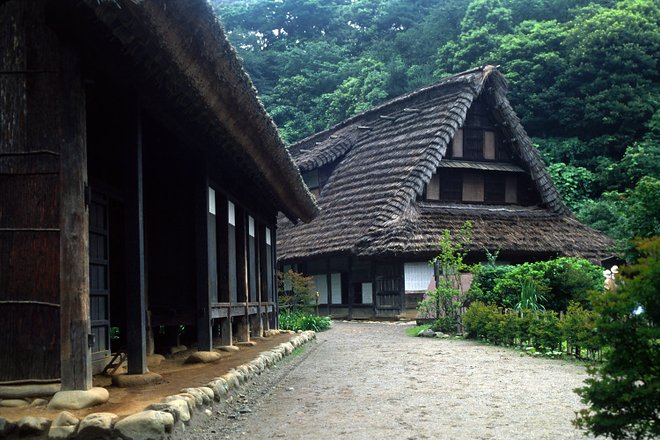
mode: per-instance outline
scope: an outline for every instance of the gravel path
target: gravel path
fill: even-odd
[[[272,438],[301,439],[575,439],[588,438],[572,427],[571,421],[581,405],[573,389],[581,385],[586,375],[583,367],[569,362],[529,357],[508,349],[482,345],[471,341],[412,338],[404,334],[404,325],[389,323],[356,323],[336,322],[332,330],[318,334],[318,343],[308,344],[304,352],[258,378],[252,385],[208,419],[193,425],[182,438],[195,439],[268,439]]]

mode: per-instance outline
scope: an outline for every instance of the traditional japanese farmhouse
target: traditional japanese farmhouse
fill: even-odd
[[[364,317],[391,317],[400,315],[407,305],[414,308],[419,294],[429,287],[433,272],[427,261],[439,252],[438,242],[444,229],[456,232],[467,219],[473,223],[473,240],[468,258],[474,261],[486,259],[484,249],[499,251],[500,260],[512,263],[551,258],[555,256],[581,256],[598,262],[612,242],[607,237],[579,223],[562,202],[538,154],[506,98],[507,82],[495,67],[487,66],[458,74],[433,85],[387,102],[292,145],[290,150],[310,189],[317,196],[321,214],[311,223],[294,225],[282,218],[278,238],[278,260],[283,270],[294,268],[314,277],[320,297],[321,310],[335,316]]]
[[[129,375],[146,373],[145,357],[153,342],[160,353],[179,341],[209,351],[214,343],[227,345],[259,335],[277,325],[277,299],[275,285],[275,236],[278,211],[294,222],[311,220],[317,213],[316,205],[226,37],[212,9],[205,0],[0,0],[0,361],[0,387],[12,384],[61,382],[63,390],[88,390],[94,373],[107,364],[110,354],[119,349],[127,352]]]

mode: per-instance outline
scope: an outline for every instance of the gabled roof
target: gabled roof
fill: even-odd
[[[236,158],[244,172],[252,176],[255,182],[264,182],[263,188],[276,208],[285,213],[289,219],[309,221],[316,215],[318,210],[281,138],[272,120],[257,97],[255,88],[242,66],[234,49],[228,41],[219,20],[206,0],[169,1],[153,0],[65,0],[62,5],[70,4],[71,9],[60,9],[59,13],[70,18],[69,28],[86,26],[88,35],[101,38],[90,44],[103,44],[103,48],[93,46],[91,52],[99,52],[98,57],[103,59],[108,48],[115,49],[130,68],[123,76],[130,76],[143,104],[160,113],[169,125],[189,139],[204,139],[210,150],[222,151]]]
[[[494,66],[486,66],[452,76],[430,86],[392,100],[344,121],[328,130],[318,133],[291,146],[290,151],[302,172],[332,163],[334,169],[323,189],[318,202],[322,214],[310,224],[293,227],[289,222],[280,221],[278,257],[283,261],[326,254],[347,253],[359,256],[376,255],[403,255],[438,251],[436,246],[443,229],[460,229],[462,218],[474,220],[475,248],[491,243],[514,249],[520,245],[520,240],[490,240],[492,230],[504,221],[519,236],[526,233],[535,234],[540,222],[557,226],[556,240],[529,240],[529,250],[570,255],[603,253],[610,244],[609,239],[576,221],[561,200],[538,154],[506,98],[506,81]],[[457,129],[462,127],[471,104],[480,94],[485,98],[524,172],[528,173],[537,187],[543,204],[534,208],[508,208],[510,212],[464,208],[460,217],[450,206],[437,210],[443,205],[423,203],[417,200],[431,176],[438,168]],[[504,171],[519,172],[518,166]]]

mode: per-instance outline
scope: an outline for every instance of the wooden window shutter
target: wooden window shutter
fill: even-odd
[[[451,157],[456,158],[463,158],[463,129],[458,129],[456,132],[452,141],[451,150]]]
[[[496,156],[495,141],[495,131],[484,131],[484,159],[495,160]]]
[[[473,173],[465,173],[463,176],[463,183],[462,200],[466,202],[484,202],[484,178],[483,174]]]

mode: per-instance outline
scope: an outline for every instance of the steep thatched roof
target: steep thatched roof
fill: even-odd
[[[216,150],[228,151],[256,182],[264,182],[262,190],[270,194],[269,200],[290,219],[308,221],[319,212],[282,141],[273,122],[256,96],[256,92],[235,51],[228,41],[221,24],[206,0],[116,0],[100,2],[96,0],[65,0],[61,4],[67,4],[85,20],[74,19],[77,24],[90,22],[89,33],[103,34],[103,46],[96,51],[111,49],[116,50],[133,69],[126,74],[136,79],[142,102],[163,113],[168,123],[189,138],[204,135]]]
[[[505,79],[493,66],[486,66],[450,77],[432,86],[421,89],[378,106],[291,146],[290,150],[301,171],[308,171],[331,163],[334,168],[318,199],[321,215],[309,224],[294,226],[284,220],[280,221],[278,249],[280,261],[338,253],[366,256],[424,255],[436,253],[438,240],[444,229],[458,230],[465,219],[474,222],[474,247],[542,254],[582,255],[593,259],[605,252],[610,243],[609,239],[575,220],[560,198],[541,159],[507,100]],[[422,202],[418,200],[431,176],[441,165],[449,144],[457,129],[463,126],[467,112],[474,100],[481,95],[485,98],[520,165],[472,165],[476,167],[505,167],[498,171],[526,172],[537,187],[542,203],[534,207],[459,205]]]

